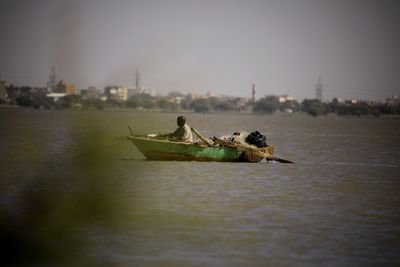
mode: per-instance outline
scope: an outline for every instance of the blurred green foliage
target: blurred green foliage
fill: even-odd
[[[31,107],[38,108],[43,107],[48,109],[52,107],[53,105],[52,101],[48,98],[47,99],[46,94],[42,93],[28,93],[20,96],[16,98],[16,104],[20,106],[27,107]]]
[[[253,107],[253,111],[255,112],[272,113],[276,112],[279,108],[279,101],[277,97],[275,96],[266,96],[255,102],[254,106]]]
[[[302,111],[303,111],[310,115],[314,116],[323,115],[327,114],[329,109],[328,109],[327,105],[321,102],[320,100],[316,99],[304,99],[301,106]]]
[[[98,259],[91,257],[89,252],[91,241],[88,235],[88,229],[115,226],[126,220],[130,220],[135,213],[135,203],[129,202],[120,195],[123,190],[122,184],[115,176],[115,163],[112,159],[116,152],[115,145],[110,146],[110,139],[95,122],[89,123],[83,120],[73,121],[71,133],[76,146],[71,150],[67,142],[65,147],[56,154],[47,155],[43,152],[50,150],[46,146],[46,132],[36,136],[29,131],[20,135],[21,140],[27,138],[30,134],[32,149],[14,154],[14,160],[24,172],[14,175],[6,171],[7,167],[14,170],[17,166],[0,165],[2,169],[2,184],[9,179],[10,183],[3,186],[0,191],[1,196],[0,209],[0,266],[86,266],[99,265]],[[82,152],[82,149],[95,149],[90,152],[74,159],[70,158]],[[60,140],[68,139],[68,136],[62,136]],[[30,164],[33,159],[38,164]],[[133,180],[136,172],[132,172]]]
[[[362,101],[353,103],[351,101],[343,102],[339,102],[336,98],[329,102],[322,102],[317,99],[305,99],[300,103],[294,100],[290,101],[279,102],[279,98],[276,96],[266,96],[255,102],[253,109],[254,112],[271,114],[279,111],[284,112],[288,110],[292,112],[298,112],[300,111],[308,114],[312,116],[316,116],[325,115],[330,113],[334,113],[341,116],[344,115],[358,116],[367,115],[375,116],[388,115],[400,115],[400,103],[379,103]]]

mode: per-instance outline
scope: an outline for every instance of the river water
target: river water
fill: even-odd
[[[267,135],[268,143],[275,144],[275,155],[297,162],[293,164],[268,163],[163,162],[146,160],[133,145],[117,138],[128,133],[127,125],[137,134],[172,132],[178,114],[168,113],[97,111],[46,111],[2,108],[0,112],[0,263],[49,266],[321,266],[400,266],[400,120],[393,119],[326,117],[236,114],[186,114],[189,124],[206,136],[223,136],[238,130],[252,131],[257,130]]]

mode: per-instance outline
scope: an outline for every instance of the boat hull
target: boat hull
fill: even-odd
[[[156,139],[145,137],[128,136],[128,138],[148,160],[164,160],[187,161],[208,161],[231,162],[258,162],[262,160],[262,157],[254,157],[254,155],[250,156],[246,152],[230,148],[215,146],[208,146],[200,144],[166,140],[160,139]]]

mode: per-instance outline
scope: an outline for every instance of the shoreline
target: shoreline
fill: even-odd
[[[193,110],[174,110],[152,109],[142,109],[124,108],[116,107],[118,108],[109,107],[102,109],[91,108],[87,109],[78,108],[60,109],[51,109],[27,107],[23,107],[16,105],[4,104],[0,104],[0,109],[9,109],[32,110],[44,110],[61,111],[86,112],[90,111],[109,112],[121,112],[144,113],[162,113],[201,114],[206,115],[210,114],[243,115],[270,116],[292,117],[296,117],[301,116],[313,118],[335,117],[342,118],[360,118],[383,119],[391,119],[395,120],[400,119],[400,115],[395,114],[393,115],[383,115],[375,116],[370,114],[368,115],[339,115],[335,113],[330,113],[323,115],[314,116],[310,115],[305,112],[285,113],[287,112],[264,113],[254,112],[246,110],[247,111],[212,111],[203,113],[201,112],[196,112]]]

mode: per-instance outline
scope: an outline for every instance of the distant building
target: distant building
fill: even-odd
[[[353,98],[349,100],[345,100],[344,103],[347,104],[356,104],[360,102],[358,99],[354,98]]]
[[[188,98],[191,99],[207,99],[210,98],[206,95],[202,95],[194,93],[190,93],[189,95],[188,93]]]
[[[283,103],[288,101],[292,101],[296,100],[292,97],[288,95],[281,95],[283,96],[278,96],[278,99],[280,103]]]
[[[108,100],[122,101],[126,101],[128,98],[128,88],[119,86],[109,86],[105,87],[105,95],[106,95]]]
[[[385,104],[394,105],[398,104],[400,103],[400,99],[397,97],[399,96],[393,95],[390,97],[386,98],[385,102],[387,103]]]
[[[174,96],[176,97],[172,97],[170,98],[171,102],[173,102],[179,105],[184,99],[184,97],[182,96]]]
[[[209,91],[208,91],[205,96],[206,96],[206,98],[220,97],[219,96],[219,95],[213,92]]]
[[[75,94],[77,94],[77,89],[76,85],[72,84],[69,83],[64,80],[60,80],[56,87],[53,91],[55,93]]]
[[[99,98],[101,94],[100,90],[99,90],[95,87],[93,86],[91,86],[87,89],[82,89],[80,93],[81,95],[81,96],[89,98]]]
[[[179,92],[175,91],[168,93],[167,99],[171,102],[178,104],[182,104],[181,103],[186,97],[185,95]]]

